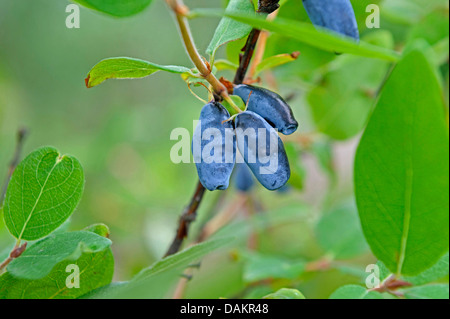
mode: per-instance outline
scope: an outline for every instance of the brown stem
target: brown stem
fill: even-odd
[[[259,37],[262,30],[253,29],[250,33],[245,46],[243,49],[244,54],[240,58],[240,63],[238,68],[233,82],[236,84],[242,84],[245,78],[251,60]]]
[[[17,243],[6,260],[3,261],[0,265],[0,274],[2,273],[9,263],[15,259],[16,258],[20,257],[25,250],[27,246],[27,242],[25,242],[25,243],[19,246],[19,244]]]
[[[205,189],[202,184],[198,181],[197,187],[192,197],[189,205],[185,209],[179,220],[179,222],[175,237],[173,241],[165,255],[165,257],[176,253],[179,251],[184,240],[188,234],[190,224],[196,219],[196,213],[205,193]]]
[[[254,53],[257,42],[262,31],[257,29],[252,29],[248,37],[246,44],[242,50],[244,52],[240,58],[240,63],[233,82],[236,84],[241,84],[243,83],[252,58]],[[258,11],[259,13],[270,14],[277,10],[279,7],[278,0],[259,0]]]
[[[397,290],[399,289],[410,287],[413,285],[412,284],[403,280],[399,279],[394,275],[391,275],[383,281],[380,287],[369,289],[369,291],[376,291],[380,293],[384,293],[385,292],[389,293],[398,297],[404,297],[402,292]]]
[[[23,146],[25,139],[27,135],[27,129],[23,128],[17,132],[16,146],[15,150],[14,155],[9,165],[8,173],[5,179],[0,196],[0,207],[1,207],[6,194],[7,189],[9,184],[9,182],[16,167],[19,164],[21,156]]]

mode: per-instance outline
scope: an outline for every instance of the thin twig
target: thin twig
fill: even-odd
[[[257,42],[262,31],[258,29],[252,29],[248,37],[246,44],[242,50],[244,53],[240,57],[240,63],[233,82],[236,84],[243,84],[249,65],[254,53]],[[270,14],[275,11],[279,8],[278,0],[259,0],[258,11],[259,13]]]
[[[3,184],[2,191],[0,197],[0,207],[1,207],[6,194],[7,189],[9,184],[9,182],[16,167],[19,164],[23,147],[24,142],[27,135],[27,129],[25,128],[21,128],[17,133],[16,146],[15,150],[14,155],[9,165],[8,171],[7,175]]]
[[[233,82],[236,84],[242,84],[245,78],[252,57],[255,49],[256,44],[258,40],[261,30],[253,29],[250,33],[245,46],[243,49],[244,54],[240,56],[240,63],[238,68]]]
[[[227,101],[236,111],[238,113],[242,112],[229,95],[227,89],[216,77],[212,71],[212,69],[208,62],[200,55],[194,41],[187,18],[186,17],[189,13],[188,7],[184,4],[183,0],[166,0],[166,1],[174,13],[181,37],[185,46],[186,51],[189,57],[198,70],[201,76],[210,84],[217,96],[220,96],[220,98]]]
[[[175,237],[173,241],[165,255],[165,257],[174,254],[179,251],[184,240],[187,237],[190,225],[195,219],[197,210],[203,198],[205,192],[205,188],[203,186],[199,181],[196,189],[189,205],[185,209],[179,220],[179,222]]]

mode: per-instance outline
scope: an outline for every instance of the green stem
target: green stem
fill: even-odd
[[[217,78],[211,71],[211,67],[200,54],[196,46],[186,17],[189,11],[189,10],[185,5],[182,0],[166,0],[166,1],[175,14],[180,33],[188,55],[198,70],[201,75],[211,86],[217,95],[221,96],[225,100],[238,112],[243,112],[235,104],[230,97],[227,89]]]

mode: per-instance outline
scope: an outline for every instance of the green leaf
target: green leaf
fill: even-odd
[[[407,299],[449,299],[449,284],[436,284],[434,285],[428,285],[416,287],[404,290],[404,293]]]
[[[188,248],[176,254],[170,256],[159,261],[155,263],[150,267],[140,272],[132,281],[138,281],[147,279],[160,273],[166,271],[170,269],[182,268],[186,265],[223,246],[232,242],[232,238],[223,238],[212,240],[195,245]]]
[[[164,71],[178,74],[189,73],[190,69],[180,66],[164,66],[137,59],[125,57],[118,57],[114,58],[105,59],[96,64],[90,71],[85,81],[88,88],[96,86],[108,79],[130,79],[143,78],[159,71]]]
[[[289,19],[278,18],[273,21],[266,20],[264,17],[240,14],[232,12],[223,13],[223,11],[203,9],[201,10],[192,10],[191,17],[204,16],[220,16],[224,15],[237,21],[248,24],[256,28],[262,29],[281,34],[286,37],[295,39],[299,41],[326,51],[335,52],[346,53],[373,58],[377,58],[392,61],[398,61],[399,55],[394,51],[376,46],[363,42],[358,43],[350,39],[344,37],[325,29],[317,30],[312,24]]]
[[[264,296],[263,299],[306,299],[304,295],[299,291],[295,289],[284,288],[280,288],[277,292]]]
[[[7,268],[8,272],[13,276],[26,279],[40,279],[49,274],[55,265],[64,260],[76,260],[84,253],[94,253],[102,251],[109,247],[112,242],[108,239],[92,232],[84,231],[52,234],[45,238],[29,246],[21,256],[13,260]]]
[[[85,297],[94,299],[98,297],[103,299],[114,298],[162,298],[165,294],[180,277],[180,275],[186,267],[205,255],[219,248],[228,244],[234,239],[226,238],[221,238],[201,243],[190,247],[176,254],[170,256],[158,261],[148,268],[144,269],[131,280],[118,286],[116,285],[97,290]]]
[[[269,70],[282,65],[295,61],[298,57],[300,53],[298,52],[293,52],[295,53],[287,54],[281,54],[269,57],[265,59],[258,64],[256,68],[255,77],[256,77],[262,72],[266,70]]]
[[[215,61],[214,65],[218,72],[219,71],[226,70],[230,70],[235,71],[239,66],[230,61],[222,59]]]
[[[142,11],[150,4],[152,0],[105,0],[72,0],[77,3],[83,6],[103,13],[117,17],[125,17],[133,15],[138,13]]]
[[[319,85],[310,91],[307,96],[307,100],[311,110],[315,123],[320,131],[337,140],[344,140],[353,137],[361,132],[366,124],[369,115],[375,102],[376,94],[389,69],[389,63],[382,60],[372,60],[356,56],[347,56],[339,56],[330,66],[330,70],[324,76],[321,80]],[[375,43],[381,46],[388,48],[393,47],[393,41],[390,33],[382,31],[370,33],[370,37],[363,38],[371,43]]]
[[[108,249],[102,252],[90,254],[83,254],[78,260],[74,261],[65,260],[54,267],[50,274],[43,278],[38,280],[19,279],[7,272],[0,276],[0,299],[75,299],[95,289],[109,284],[112,280],[114,269],[114,259],[111,250]],[[76,264],[79,268],[79,288],[67,288],[66,281],[69,276],[75,274],[67,266]]]
[[[325,213],[316,225],[315,230],[320,246],[328,253],[333,255],[337,259],[348,259],[360,255],[368,250],[368,246],[365,240],[360,224],[356,207],[350,203],[346,205],[343,205]]]
[[[329,298],[330,299],[383,299],[382,295],[380,293],[373,291],[369,291],[365,288],[361,286],[355,285],[347,285],[339,288],[334,292],[333,292]]]
[[[11,234],[19,240],[35,240],[46,236],[57,228],[72,214],[81,198],[84,186],[84,176],[82,167],[76,158],[66,155],[62,156],[56,149],[49,147],[43,147],[29,154],[17,167],[10,182],[5,199],[4,210],[5,222]]]
[[[235,95],[232,95],[230,96],[235,105],[239,107],[240,109],[244,111],[246,107],[245,103],[244,102],[239,96]],[[222,101],[222,105],[227,109],[230,114],[230,115],[234,115],[237,114],[237,113],[233,107],[227,101],[223,100],[225,101]]]
[[[244,269],[243,275],[244,281],[248,283],[270,278],[275,279],[294,279],[299,277],[305,270],[305,261],[294,261],[283,257],[253,253],[246,256],[247,260]]]
[[[423,285],[441,279],[449,274],[449,253],[447,252],[437,263],[430,268],[418,275],[413,277],[403,277],[408,282],[409,282],[415,286]]]
[[[104,224],[100,223],[96,224],[94,224],[89,226],[84,229],[85,231],[92,232],[103,237],[109,238],[110,234],[110,231],[108,226]]]
[[[374,254],[393,272],[399,275],[416,275],[435,264],[448,250],[449,246],[449,140],[443,102],[438,81],[424,55],[419,51],[413,50],[403,58],[392,73],[386,84],[358,148],[355,165],[355,191],[360,216],[365,236]]]
[[[214,56],[217,49],[221,46],[231,41],[234,41],[243,38],[249,34],[252,28],[246,24],[241,23],[229,18],[224,17],[220,22],[209,45],[208,46],[206,51],[209,55]],[[253,4],[250,0],[230,0],[225,12],[232,13],[254,13],[255,11]]]

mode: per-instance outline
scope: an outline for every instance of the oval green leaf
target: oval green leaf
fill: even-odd
[[[159,71],[164,71],[178,74],[189,73],[190,69],[180,66],[165,66],[152,63],[143,60],[125,57],[118,57],[112,58],[105,59],[96,64],[90,71],[85,81],[86,86],[89,88],[96,86],[108,79],[132,79],[143,78]]]
[[[265,296],[263,299],[306,299],[304,295],[299,291],[295,289],[283,288],[280,289],[274,293]]]
[[[234,41],[243,38],[249,34],[252,28],[248,25],[234,20],[230,18],[224,17],[220,22],[209,45],[208,46],[206,52],[211,55],[214,55],[216,50],[221,46],[231,41]],[[253,4],[251,0],[230,0],[230,1],[226,9],[226,13],[254,13],[255,11]]]
[[[416,287],[411,288],[404,291],[405,297],[408,299],[444,299],[449,300],[449,284],[435,284],[433,285],[428,285]]]
[[[339,288],[334,292],[332,294],[329,298],[330,299],[383,299],[382,295],[380,293],[373,291],[369,291],[365,288],[361,286],[355,285],[347,285]]]
[[[52,234],[41,240],[29,246],[22,255],[11,262],[7,269],[13,276],[26,279],[39,279],[44,277],[49,274],[55,265],[64,260],[76,260],[84,253],[94,253],[102,251],[109,247],[112,242],[108,239],[92,232],[84,231]]]
[[[93,10],[108,14],[117,17],[125,17],[133,15],[138,13],[144,10],[153,0],[106,0],[72,0],[77,3],[83,6]]]
[[[386,84],[358,148],[355,165],[355,189],[358,208],[365,236],[374,254],[396,275],[415,275],[431,267],[449,250],[449,137],[439,83],[425,56],[419,51],[413,50],[403,58],[392,73]]]
[[[299,52],[294,52],[290,54],[286,53],[284,54],[281,54],[269,57],[260,62],[256,67],[255,77],[257,77],[260,73],[277,67],[294,61],[299,57]]]
[[[29,154],[17,167],[12,177],[6,194],[4,208],[4,217],[6,225],[11,234],[19,240],[35,240],[46,236],[57,228],[72,214],[80,200],[84,186],[84,173],[81,165],[76,158],[66,155],[62,156],[57,150],[51,147],[43,147]]]
[[[48,275],[41,279],[35,280],[31,280],[14,277],[11,273],[7,272],[0,276],[0,299],[74,299],[84,295],[95,289],[105,286],[111,283],[114,271],[114,259],[110,248],[104,251],[96,253],[89,253],[83,254],[77,261],[67,260],[58,263]],[[79,270],[79,288],[70,288],[66,285],[68,281],[73,282],[70,276],[74,276],[76,270]]]

